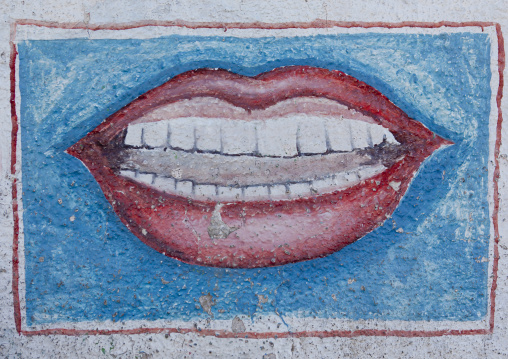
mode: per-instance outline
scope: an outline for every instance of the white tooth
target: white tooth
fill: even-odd
[[[142,122],[137,124],[132,124],[127,127],[127,131],[124,143],[127,145],[131,146],[140,147],[142,146],[142,140],[143,126]]]
[[[258,132],[257,136],[258,142],[258,150],[260,154],[264,156],[289,157],[297,155],[296,139],[298,126],[298,122],[293,118],[282,118],[278,119],[271,119],[258,124],[257,128]]]
[[[136,176],[136,181],[147,184],[152,184],[153,180],[154,174],[144,173],[138,173]]]
[[[333,176],[328,177],[323,179],[312,181],[312,188],[313,188],[319,192],[328,190],[329,189],[336,188],[337,186],[337,182]]]
[[[215,151],[220,152],[221,144],[220,132],[221,122],[219,119],[202,119],[197,122],[195,127],[196,133],[196,148],[203,151]]]
[[[354,149],[361,149],[369,147],[368,139],[369,133],[368,135],[367,123],[362,121],[350,121],[351,131],[351,139],[352,145]]]
[[[240,188],[219,186],[218,189],[218,196],[219,196],[221,200],[232,200],[241,199],[242,197],[242,189]]]
[[[393,144],[400,145],[400,143],[396,140],[391,132],[387,129],[385,129],[384,132],[384,137],[385,137],[387,142]]]
[[[177,182],[176,183],[176,191],[181,194],[186,195],[191,195],[192,193],[193,185],[191,181],[179,181]]]
[[[303,154],[314,154],[323,153],[327,151],[326,137],[324,121],[320,118],[315,117],[310,119],[302,119],[299,121],[298,138],[297,140],[299,152]]]
[[[221,128],[222,148],[222,152],[225,154],[237,154],[254,153],[256,149],[256,131],[254,122],[238,121],[224,121]]]
[[[288,198],[289,196],[285,185],[273,185],[271,186],[270,187],[270,194],[271,198],[277,199],[284,198]]]
[[[175,179],[166,177],[163,177],[157,176],[154,181],[154,187],[155,187],[167,193],[174,193],[175,191]]]
[[[368,127],[370,131],[370,135],[372,140],[372,143],[374,146],[382,143],[384,139],[385,135],[385,131],[386,129],[382,126],[374,124],[370,124]]]
[[[194,187],[194,191],[195,195],[199,197],[214,198],[216,195],[216,186],[214,185],[195,185]]]
[[[290,193],[293,198],[300,196],[301,197],[306,196],[311,194],[310,191],[310,187],[308,183],[294,183],[296,184],[291,184],[289,185],[289,189]]]
[[[358,172],[358,175],[362,181],[363,180],[369,178],[384,171],[387,168],[382,165],[377,165],[375,166],[370,166],[361,168]]]
[[[359,177],[356,171],[353,171],[349,172],[341,173],[341,174],[347,182],[349,184],[353,183],[358,183],[359,181]],[[338,176],[337,177],[338,179]]]
[[[176,148],[184,150],[189,150],[193,149],[195,144],[194,123],[195,118],[179,118],[177,119],[171,120],[169,124],[170,128],[170,145],[172,148]]]
[[[132,179],[135,179],[136,175],[135,171],[127,170],[121,170],[120,173],[121,176]]]
[[[334,119],[326,119],[326,128],[329,140],[330,146],[331,151],[348,152],[353,150],[351,143],[350,127],[349,122],[353,122],[350,120],[345,120],[341,118],[340,120]]]
[[[333,176],[335,185],[337,188],[346,188],[351,186],[359,182],[358,176],[356,174],[352,175],[350,173],[346,172],[343,172],[336,174]]]
[[[244,188],[244,197],[247,198],[254,198],[252,197],[259,198],[264,198],[268,197],[268,187],[266,186],[250,186]]]
[[[144,144],[150,147],[162,147],[167,146],[168,125],[168,121],[159,121],[155,122],[144,123],[143,130],[143,140]]]

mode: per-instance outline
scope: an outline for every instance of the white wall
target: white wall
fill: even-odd
[[[330,358],[342,357],[357,358],[499,358],[508,356],[508,229],[505,221],[508,215],[504,202],[508,199],[508,131],[503,129],[503,143],[500,154],[501,178],[499,184],[501,196],[499,221],[500,225],[499,269],[494,332],[489,335],[460,335],[420,338],[360,336],[352,338],[340,338],[223,339],[195,334],[164,334],[75,336],[53,335],[26,336],[17,334],[14,324],[12,286],[12,245],[13,221],[11,204],[10,145],[9,141],[11,129],[9,95],[9,47],[10,25],[15,19],[29,19],[60,22],[84,22],[92,24],[128,22],[146,20],[181,20],[201,22],[266,22],[311,21],[317,19],[341,21],[377,21],[390,22],[413,21],[426,22],[449,21],[491,21],[500,23],[504,32],[508,33],[508,2],[499,0],[431,1],[345,1],[303,0],[265,1],[201,0],[171,1],[149,0],[104,1],[99,0],[81,1],[47,0],[43,2],[12,0],[1,0],[0,8],[0,174],[0,356],[11,358],[83,358],[109,357],[134,358],[182,357],[195,358],[207,357],[226,358],[299,358],[319,357]],[[506,99],[503,103],[503,112],[508,115]]]

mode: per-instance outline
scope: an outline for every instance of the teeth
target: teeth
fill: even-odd
[[[177,181],[173,178],[161,176],[149,173],[139,173],[129,170],[121,170],[120,175],[124,177],[129,178],[141,183],[149,185],[154,188],[167,193],[176,194],[201,200],[207,199],[212,200],[226,202],[245,200],[246,201],[271,199],[275,200],[294,199],[319,194],[329,193],[355,185],[366,179],[383,172],[386,168],[382,165],[364,166],[357,171],[343,172],[328,176],[328,177],[315,180],[310,183],[306,182],[282,184],[264,184],[252,186],[240,187],[233,187],[219,186],[211,184],[193,184],[193,182],[186,180]]]
[[[196,150],[215,153],[219,152],[225,155],[249,155],[273,157],[292,157],[300,155],[318,155],[328,152],[350,152],[356,149],[371,148],[382,143],[399,144],[388,129],[379,125],[357,120],[297,114],[291,116],[262,120],[249,121],[214,118],[189,117],[130,124],[125,133],[125,145],[135,147],[149,147],[149,152],[154,153],[152,148],[168,147],[178,151],[192,151]],[[121,170],[119,175],[153,187],[164,192],[202,200],[207,199],[219,201],[249,201],[263,199],[281,200],[292,199],[326,193],[353,186],[385,170],[384,166],[379,164],[358,168],[353,171],[336,173],[320,179],[318,174],[312,178],[306,177],[305,182],[291,183],[263,183],[241,187],[230,187],[223,185],[232,181],[222,182],[223,186],[210,183],[203,184],[195,183],[195,178],[184,173],[178,168],[160,175],[129,170]],[[190,153],[182,152],[184,160]],[[232,156],[226,160],[224,155],[224,161],[234,161]],[[215,154],[206,154],[203,156],[219,156]],[[274,158],[268,161],[280,161]]]
[[[319,194],[320,193],[327,190],[328,189],[332,189],[343,187],[343,183],[342,185],[336,178],[336,176],[331,176],[324,179],[316,180],[315,179],[312,183],[312,188],[316,190]]]
[[[268,120],[258,124],[257,128],[258,130],[258,147],[259,153],[263,156],[286,157],[296,156],[298,153],[295,138],[296,140],[298,125],[297,121]],[[276,134],[276,140],[272,137]]]
[[[193,183],[190,181],[178,181],[176,184],[176,192],[182,195],[183,195],[187,196],[192,195],[193,189]]]
[[[242,192],[242,188],[228,187],[219,186],[217,191],[218,195],[219,198],[225,200],[239,200],[243,198]]]
[[[221,130],[222,148],[222,152],[225,154],[250,154],[255,152],[257,146],[255,125],[253,122],[237,121],[223,121]]]
[[[154,181],[154,187],[155,187],[167,193],[174,193],[176,188],[176,182],[173,178],[157,176]]]
[[[382,126],[373,124],[368,126],[368,128],[370,132],[370,136],[373,145],[376,145],[381,144],[385,139],[388,143],[393,144],[399,144],[399,142],[395,140],[392,133],[387,129]]]
[[[323,153],[327,151],[327,145],[325,128],[323,119],[317,118],[312,121],[304,120],[299,121],[298,129],[297,144],[299,152],[303,154],[318,154]]]
[[[162,147],[167,146],[167,142],[168,124],[166,121],[159,121],[157,122],[143,123],[143,140],[144,144],[150,147]]]
[[[267,198],[269,194],[268,190],[268,186],[250,186],[244,188],[244,197],[245,199],[256,198]]]
[[[369,145],[369,138],[368,125],[366,122],[358,121],[350,121],[349,124],[350,124],[351,138],[351,142],[353,149],[359,149],[371,147]]]
[[[358,177],[362,180],[369,178],[379,173],[380,173],[386,169],[386,167],[382,165],[378,165],[376,166],[372,166],[361,168],[358,172]]]
[[[221,139],[220,135],[221,129],[221,121],[217,119],[200,119],[195,127],[196,131],[195,133],[196,137],[196,148],[203,151],[220,152],[221,148]]]
[[[286,187],[285,185],[274,185],[270,186],[270,194],[272,198],[277,199],[285,198],[289,198],[289,192]]]
[[[337,179],[347,185],[348,185],[360,182],[359,181],[359,177],[357,172],[355,171],[349,171],[351,172],[347,172],[337,175]]]
[[[135,171],[127,170],[121,170],[120,173],[120,175],[127,178],[134,179],[136,178],[136,174]]]
[[[290,184],[289,187],[289,191],[292,198],[300,197],[304,197],[311,194],[310,191],[310,185],[307,183],[296,183],[294,184]]]
[[[350,152],[355,149],[369,148],[382,143],[399,144],[389,130],[382,126],[357,120],[338,118],[327,118],[316,116],[306,116],[296,115],[259,121],[227,120],[215,118],[208,118],[190,117],[133,124],[128,126],[125,137],[125,144],[129,146],[138,147],[146,146],[152,148],[169,146],[174,149],[188,151],[196,149],[206,152],[221,152],[226,155],[250,154],[274,157],[295,157],[298,153],[306,155],[322,154],[329,150],[335,152]]]
[[[212,198],[216,197],[216,186],[214,185],[195,185],[194,188],[194,192],[197,198],[201,197]]]
[[[153,174],[143,173],[139,173],[136,175],[136,179],[137,181],[142,183],[151,185],[153,182],[154,175]]]
[[[142,146],[142,142],[143,128],[144,124],[143,123],[139,123],[137,124],[133,124],[128,126],[127,131],[125,138],[125,144],[131,146],[137,147],[141,147]]]
[[[372,125],[370,126],[369,127],[370,133],[370,137],[372,141],[373,146],[374,145],[382,143],[386,135],[385,133],[385,129],[381,126],[377,125]]]
[[[353,150],[351,143],[351,137],[349,129],[350,125],[349,124],[350,120],[345,120],[341,118],[340,120],[330,119],[326,119],[326,126],[329,142],[330,148],[332,151],[343,152],[349,152]]]
[[[170,144],[172,148],[176,148],[184,150],[190,150],[194,148],[195,139],[194,128],[195,123],[194,118],[178,118],[180,119],[170,120]]]
[[[152,185],[154,177],[154,174],[146,173],[136,173],[135,171],[127,170],[120,170],[120,175],[124,177],[136,180],[138,182],[150,185]]]
[[[393,134],[386,129],[385,130],[385,137],[388,143],[399,145],[401,144],[394,138]]]

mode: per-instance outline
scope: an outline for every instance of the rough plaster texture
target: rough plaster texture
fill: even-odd
[[[9,52],[10,25],[14,19],[29,19],[60,22],[81,22],[93,24],[118,23],[147,20],[180,20],[204,22],[261,22],[274,23],[323,19],[341,21],[382,21],[389,22],[412,21],[434,22],[439,21],[493,21],[499,23],[504,31],[508,26],[506,3],[496,1],[445,3],[441,1],[397,2],[371,2],[363,3],[312,1],[297,2],[229,1],[191,1],[170,3],[159,1],[102,2],[98,1],[83,2],[47,1],[43,4],[3,1],[1,5],[0,50],[1,65],[0,128],[0,170],[2,177],[0,192],[0,256],[0,316],[1,320],[0,355],[11,358],[73,358],[120,357],[124,358],[191,357],[300,358],[312,357],[435,358],[500,358],[508,356],[508,307],[508,244],[505,237],[507,212],[504,205],[507,198],[508,163],[507,132],[502,130],[503,143],[500,152],[501,178],[499,182],[500,198],[500,233],[498,287],[496,293],[495,327],[492,334],[474,335],[445,335],[434,337],[383,337],[369,336],[326,338],[309,337],[260,339],[240,338],[219,338],[192,333],[186,334],[84,335],[76,336],[54,335],[40,335],[30,336],[17,334],[14,323],[12,285],[12,230],[13,226],[11,192],[10,155]],[[199,302],[205,312],[211,311],[213,302],[206,294]],[[232,321],[232,332],[243,331],[242,322],[236,318]],[[508,108],[503,100],[503,112],[508,114]]]

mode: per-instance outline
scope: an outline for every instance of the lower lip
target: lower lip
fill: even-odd
[[[164,254],[187,263],[208,266],[249,268],[275,266],[321,257],[331,254],[354,242],[382,224],[395,209],[420,164],[407,157],[382,173],[348,189],[330,194],[287,201],[239,202],[224,204],[220,209],[222,220],[230,227],[239,228],[226,237],[214,240],[210,238],[209,229],[216,204],[212,202],[190,202],[184,197],[155,194],[153,189],[117,176],[106,168],[98,168],[94,174],[104,179],[100,186],[126,226],[146,244]]]
[[[262,200],[245,202],[241,201],[221,204],[211,201],[196,201],[180,196],[160,192],[116,174],[111,167],[102,151],[102,141],[125,128],[125,123],[113,131],[108,129],[111,124],[105,123],[66,151],[82,160],[97,180],[105,195],[124,224],[142,241],[159,252],[187,263],[206,266],[250,268],[276,266],[325,256],[335,252],[352,243],[383,224],[396,208],[422,162],[437,149],[448,142],[436,136],[429,136],[429,131],[422,126],[420,135],[413,127],[412,135],[402,130],[405,143],[413,147],[408,154],[383,172],[348,188],[329,193],[297,199],[276,201]],[[214,237],[210,232],[218,219],[232,231],[229,235]],[[120,115],[112,120],[122,121]],[[411,145],[407,138],[416,140]],[[412,123],[402,125],[411,128]]]

